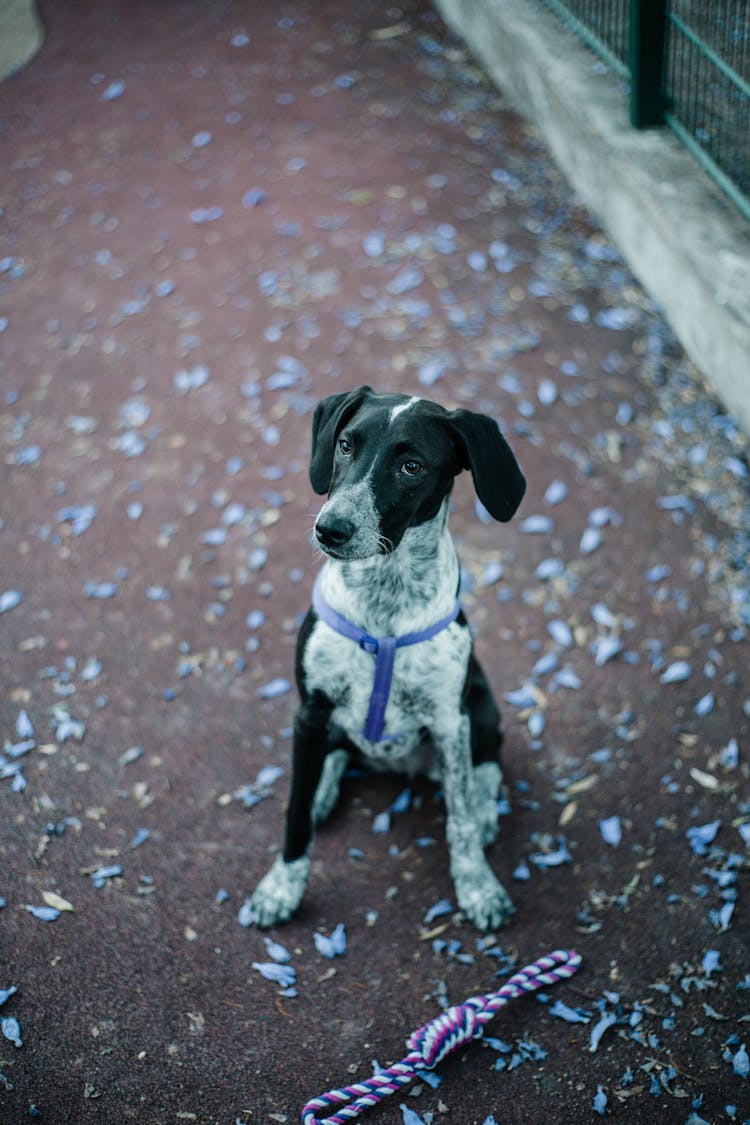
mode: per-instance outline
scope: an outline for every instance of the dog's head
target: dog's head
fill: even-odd
[[[407,529],[434,519],[450,492],[455,475],[467,468],[471,471],[477,495],[494,519],[510,521],[525,493],[525,479],[510,448],[494,420],[467,410],[448,411],[436,403],[400,394],[380,394],[365,386],[353,391],[330,396],[319,403],[314,413],[310,479],[315,492],[328,495],[315,523],[316,542],[329,557],[342,560],[360,560],[395,550]]]

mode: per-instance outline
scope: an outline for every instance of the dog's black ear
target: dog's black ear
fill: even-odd
[[[495,421],[489,417],[463,409],[449,412],[449,422],[460,453],[463,468],[470,469],[478,497],[493,518],[503,522],[509,521],[515,513],[525,493],[526,481],[511,449]]]
[[[367,397],[373,393],[371,387],[365,385],[355,390],[330,396],[322,400],[315,409],[312,427],[312,448],[309,474],[313,489],[318,494],[327,494],[330,485],[333,469],[333,457],[337,435]]]

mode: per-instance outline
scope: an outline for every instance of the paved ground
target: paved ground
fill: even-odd
[[[517,1000],[489,1025],[493,1037],[441,1065],[439,1086],[411,1086],[370,1115],[373,1121],[575,1125],[604,1115],[630,1123],[747,1121],[750,991],[746,873],[750,835],[746,448],[590,216],[576,203],[542,149],[420,0],[389,7],[367,0],[205,5],[44,2],[45,42],[34,62],[0,86],[2,144],[0,618],[3,693],[0,699],[0,942],[0,997],[0,1109],[10,1123],[36,1116],[49,1123],[293,1122],[306,1099],[401,1056],[404,1036],[447,1004],[498,985],[510,969],[554,948],[576,946],[585,962],[576,979],[551,991],[549,1004]],[[488,411],[499,419],[525,468],[530,490],[519,515],[507,528],[482,522],[467,478],[458,483],[453,524],[466,571],[465,598],[483,660],[504,706],[510,812],[489,858],[518,905],[513,922],[488,941],[435,905],[450,899],[441,796],[428,784],[362,776],[347,783],[341,808],[317,840],[312,884],[299,918],[272,936],[290,951],[298,995],[286,996],[253,965],[272,960],[260,932],[237,921],[281,831],[288,766],[293,636],[317,567],[307,537],[316,503],[305,475],[311,410],[319,397],[366,381]],[[344,923],[347,953],[327,961],[312,940]]]

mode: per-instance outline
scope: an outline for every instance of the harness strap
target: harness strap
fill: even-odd
[[[376,657],[373,687],[363,734],[368,741],[375,743],[387,740],[389,736],[384,736],[385,713],[390,695],[396,648],[410,646],[431,639],[455,621],[460,611],[460,603],[457,597],[450,613],[426,629],[397,636],[373,637],[340,614],[327,602],[322,592],[322,572],[318,573],[313,590],[313,608],[320,619],[337,633],[356,643],[365,651]]]

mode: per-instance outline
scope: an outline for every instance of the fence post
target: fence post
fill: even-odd
[[[649,128],[663,123],[666,101],[664,90],[664,75],[667,9],[668,0],[630,0],[630,58],[631,74],[630,119],[632,125],[639,129]]]

